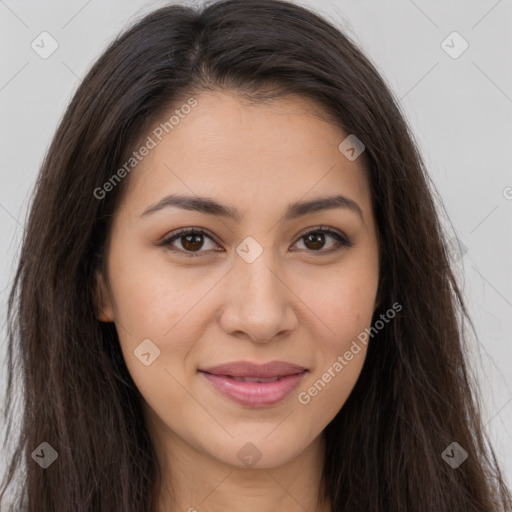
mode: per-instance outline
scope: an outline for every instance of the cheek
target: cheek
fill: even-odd
[[[331,388],[345,389],[355,384],[363,364],[366,353],[366,329],[370,328],[374,307],[374,302],[376,290],[376,283],[364,286],[354,280],[344,282],[343,286],[337,285],[331,285],[327,292],[319,293],[310,297],[308,304],[315,313],[321,320],[318,334],[315,338],[317,355],[315,368],[309,380],[321,379]],[[343,369],[339,368],[339,357],[345,359],[342,363]],[[321,335],[320,330],[326,334]]]
[[[373,262],[355,261],[353,265],[338,268],[327,275],[317,275],[316,286],[310,286],[314,279],[301,291],[301,296],[307,297],[306,305],[310,308],[312,317],[317,316],[319,328],[327,334],[321,338],[323,342],[322,350],[327,354],[340,354],[345,352],[356,337],[370,325],[375,307],[375,303],[378,285],[378,266]]]
[[[199,279],[195,278],[191,284],[190,274],[183,270],[172,268],[161,261],[153,262],[146,256],[138,255],[136,251],[130,251],[130,257],[113,247],[111,254],[109,273],[112,293],[115,298],[115,323],[124,359],[130,374],[143,396],[149,401],[161,395],[163,400],[169,400],[169,390],[173,388],[173,375],[181,383],[186,369],[187,356],[194,347],[194,342],[200,337],[199,330],[202,324],[197,321],[198,302],[213,285],[212,278]],[[179,403],[182,398],[179,394],[172,399]],[[149,366],[144,364],[144,358],[150,361]],[[146,352],[151,355],[142,357]]]
[[[312,431],[322,429],[338,412],[346,401],[358,379],[366,357],[368,337],[366,329],[370,328],[374,309],[378,283],[378,268],[374,261],[359,260],[353,265],[349,265],[333,274],[331,279],[321,280],[322,286],[309,291],[307,304],[312,310],[311,315],[319,318],[319,330],[316,337],[316,357],[315,366],[311,374],[301,387],[297,398],[300,406],[312,411]]]
[[[330,358],[325,366],[314,373],[301,388],[297,395],[297,406],[308,425],[308,431],[315,435],[322,431],[334,418],[342,408],[352,391],[359,377],[366,356],[366,347],[362,345],[359,352],[349,361],[342,363],[336,357]]]
[[[157,248],[149,250],[134,240],[123,240],[120,235],[116,246],[112,248],[110,259],[110,280],[113,294],[115,298],[116,322],[138,338],[153,337],[162,338],[174,328],[193,309],[195,304],[207,293],[214,283],[211,277],[194,274],[188,269],[171,265],[162,255],[164,249]],[[131,248],[129,256],[122,250],[123,246]]]
[[[374,294],[367,289],[346,286],[341,294],[339,288],[323,317],[329,328],[328,335],[316,337],[316,349],[315,365],[311,373],[298,390],[297,399],[298,405],[309,418],[309,430],[314,433],[322,430],[336,415],[344,405],[358,380],[366,357],[368,339],[365,335],[365,330],[371,326]]]

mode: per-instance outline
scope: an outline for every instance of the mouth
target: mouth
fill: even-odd
[[[297,386],[308,370],[302,366],[281,361],[274,361],[261,365],[240,361],[205,369],[198,370],[213,387],[217,391],[237,404],[252,407],[263,407],[273,405],[285,399]]]
[[[274,382],[286,376],[274,377],[270,378],[254,377],[236,377],[228,375],[220,375],[240,382]],[[209,372],[204,372],[207,373]]]

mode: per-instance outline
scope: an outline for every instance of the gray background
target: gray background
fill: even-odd
[[[512,0],[458,1],[395,0],[386,2],[354,0],[304,1],[300,4],[312,7],[342,27],[366,53],[388,82],[411,126],[451,222],[445,228],[463,244],[463,252],[454,255],[454,264],[479,336],[473,347],[472,357],[482,392],[485,423],[505,472],[508,483],[512,488],[512,274],[511,216],[512,212],[512,76],[511,69]],[[0,361],[4,362],[5,336],[5,303],[14,271],[27,208],[38,170],[60,117],[84,74],[106,45],[128,22],[169,2],[136,0],[122,1],[76,0],[55,2],[0,0],[0,16],[2,65],[0,71],[0,119],[2,164],[0,168],[0,310],[1,317]],[[58,43],[58,48],[48,59],[42,59],[30,46],[42,31],[48,31]],[[468,49],[457,58],[450,57],[440,44],[455,30],[469,43]],[[461,47],[458,41],[448,38],[447,43],[456,51]],[[5,376],[5,368],[0,364],[0,375]]]

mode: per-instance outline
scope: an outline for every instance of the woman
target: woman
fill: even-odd
[[[2,495],[13,486],[23,461],[27,466],[15,507],[33,511],[305,510],[318,511],[509,511],[512,500],[482,426],[476,389],[469,377],[462,326],[467,313],[450,267],[430,183],[403,116],[378,72],[346,36],[316,14],[287,2],[272,0],[226,0],[200,10],[172,5],[152,12],[120,36],[92,67],[70,103],[42,166],[9,303],[9,385],[20,375],[26,407]],[[11,420],[8,442],[19,432]]]

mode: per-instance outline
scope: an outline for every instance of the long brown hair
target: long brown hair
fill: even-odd
[[[375,318],[397,301],[403,306],[402,312],[370,341],[362,372],[348,400],[324,432],[327,445],[323,482],[334,511],[369,512],[485,512],[510,510],[512,499],[482,425],[477,388],[466,359],[467,335],[464,326],[469,318],[450,265],[436,204],[436,194],[400,108],[374,66],[339,29],[306,8],[279,0],[224,0],[199,9],[172,5],[153,11],[122,33],[94,64],[72,98],[47,153],[38,178],[8,305],[8,386],[4,409],[9,417],[5,440],[14,448],[0,494],[5,505],[8,489],[14,489],[17,504],[11,509],[44,512],[137,512],[155,510],[153,488],[161,477],[154,449],[142,418],[141,397],[125,366],[114,325],[97,321],[93,275],[104,265],[104,250],[113,214],[129,176],[100,199],[94,195],[123,163],[147,128],[180,98],[219,88],[230,88],[256,101],[295,93],[318,101],[345,132],[355,134],[363,142],[380,242],[380,306]],[[454,470],[441,455],[455,441],[468,453],[468,458]],[[57,460],[44,470],[32,455],[46,441],[58,454]],[[15,396],[23,396],[23,418],[15,419]]]

